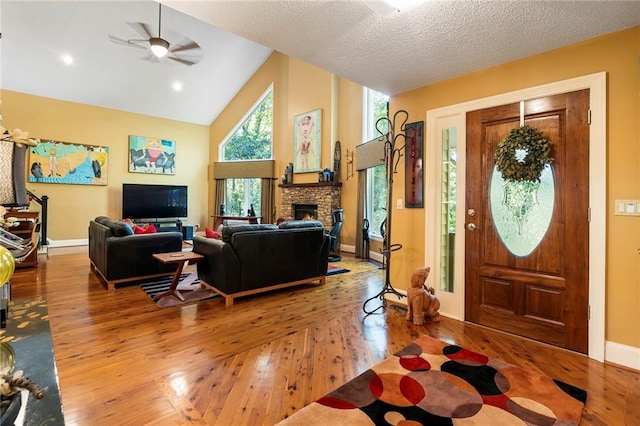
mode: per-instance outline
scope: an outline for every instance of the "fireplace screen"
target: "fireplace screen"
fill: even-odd
[[[318,220],[318,205],[308,204],[293,204],[294,218],[296,220]]]

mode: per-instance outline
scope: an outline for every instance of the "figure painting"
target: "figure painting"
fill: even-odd
[[[423,208],[423,122],[408,123],[405,127],[405,204],[407,208]]]
[[[36,183],[51,183],[97,185],[107,185],[108,147],[72,143],[50,140],[43,140],[37,145],[29,148],[30,155],[29,162],[30,167],[28,181]]]
[[[316,172],[320,170],[321,130],[321,108],[313,111],[297,115],[294,118],[294,173]]]
[[[158,138],[129,135],[129,172],[136,173],[165,174],[175,175],[175,155],[176,145],[175,141]]]

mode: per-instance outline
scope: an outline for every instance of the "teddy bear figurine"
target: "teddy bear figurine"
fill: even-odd
[[[440,307],[440,303],[438,299],[434,294],[434,289],[425,285],[426,280],[430,272],[430,267],[419,268],[412,273],[411,280],[411,286],[407,291],[407,306],[408,310],[406,319],[413,322],[416,325],[423,325],[425,317],[430,318],[432,322],[437,322],[441,319],[438,311]]]

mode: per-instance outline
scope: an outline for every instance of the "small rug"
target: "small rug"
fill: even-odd
[[[326,275],[329,276],[338,274],[343,273],[350,272],[350,270],[348,269],[337,267],[332,265],[328,265],[328,269]]]
[[[140,285],[147,295],[160,307],[165,307],[182,306],[210,299],[217,296],[215,292],[208,288],[201,288],[199,280],[196,273],[183,273],[177,287],[185,299],[185,301],[181,301],[173,296],[166,296],[154,301],[155,296],[169,290],[173,277],[169,275],[165,277],[142,281]]]
[[[413,343],[334,391],[305,407],[280,423],[280,425],[363,425],[367,424],[416,425],[538,425],[576,425],[580,422],[587,395],[583,390],[551,378],[427,336],[422,336]]]

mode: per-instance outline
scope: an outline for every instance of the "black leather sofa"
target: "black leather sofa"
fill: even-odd
[[[130,227],[122,222],[104,216],[100,216],[89,222],[89,256],[92,269],[98,273],[106,282],[109,290],[115,290],[115,285],[119,283],[158,276],[171,274],[176,270],[177,264],[163,264],[151,256],[156,253],[182,251],[182,234],[178,232],[166,232],[134,235]]]
[[[205,257],[197,263],[198,278],[225,298],[225,306],[232,306],[235,298],[318,280],[320,285],[325,284],[328,265],[328,258],[330,239],[320,221],[288,221],[279,226],[267,224],[263,225],[247,225],[225,226],[222,231],[222,240],[196,236],[193,240],[193,251]]]

